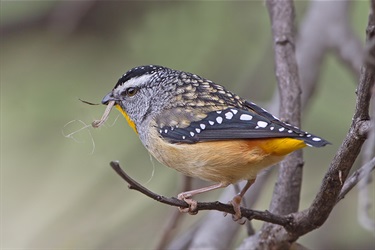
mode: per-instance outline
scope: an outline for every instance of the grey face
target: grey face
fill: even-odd
[[[121,85],[117,86],[112,92],[114,98],[119,101],[118,103],[122,108],[128,115],[131,120],[138,124],[151,112],[152,107],[151,102],[154,90],[150,82],[152,75],[145,75],[141,76],[132,78],[125,82]]]
[[[148,71],[144,71],[142,67],[136,68],[126,73],[119,81],[111,92],[103,99],[102,103],[105,104],[112,100],[116,101],[128,115],[131,120],[133,120],[137,127],[142,126],[143,122],[152,118],[159,114],[171,100],[173,91],[172,90],[176,88],[175,83],[177,79],[177,72],[171,74],[171,70],[161,67],[152,66]],[[139,72],[133,72],[138,68]]]

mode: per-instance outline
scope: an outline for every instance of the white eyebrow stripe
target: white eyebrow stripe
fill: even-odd
[[[153,74],[145,74],[147,75],[143,75],[136,77],[134,77],[128,80],[124,83],[120,85],[116,88],[114,90],[115,94],[119,94],[129,87],[140,87],[142,86],[151,79],[152,75]]]

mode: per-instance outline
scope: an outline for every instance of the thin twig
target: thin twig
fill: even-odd
[[[129,189],[136,190],[153,199],[159,202],[173,206],[185,208],[190,207],[187,203],[174,197],[169,198],[155,193],[149,190],[137,182],[124,172],[117,161],[110,162],[110,166],[115,170],[117,174],[121,176],[128,184]],[[281,216],[273,214],[268,211],[260,211],[248,209],[241,207],[241,212],[243,217],[250,220],[255,219],[264,221],[284,226],[284,227],[289,228],[292,223],[292,216]],[[226,213],[234,214],[235,212],[232,205],[225,204],[217,201],[215,202],[197,202],[197,211],[204,210],[215,210]]]
[[[129,189],[133,189],[138,191],[153,199],[162,203],[183,208],[188,208],[189,206],[186,202],[178,199],[174,197],[169,198],[164,196],[159,195],[149,190],[137,182],[124,172],[117,161],[112,161],[111,160],[110,165],[116,172],[119,175],[128,183],[128,187]]]
[[[360,168],[353,173],[345,182],[338,197],[337,198],[337,202],[338,202],[345,197],[345,196],[358,182],[368,176],[372,170],[373,171],[375,168],[375,156],[372,160],[368,162]]]

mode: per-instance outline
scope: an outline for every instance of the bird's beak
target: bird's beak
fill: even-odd
[[[101,103],[105,105],[109,105],[107,104],[111,101],[115,101],[115,97],[114,99],[112,91],[110,92],[103,98]]]

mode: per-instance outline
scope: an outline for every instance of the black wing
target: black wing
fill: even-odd
[[[205,118],[198,121],[191,122],[188,126],[183,128],[167,126],[160,128],[159,132],[162,137],[173,143],[193,143],[205,141],[240,139],[273,138],[294,138],[302,140],[309,146],[320,147],[330,143],[328,141],[309,133],[303,131],[298,128],[283,122],[266,111],[252,103],[246,102],[250,109],[255,111],[254,112],[237,108],[228,108],[224,110],[209,112]]]

